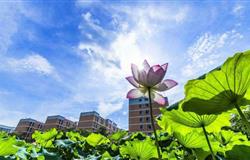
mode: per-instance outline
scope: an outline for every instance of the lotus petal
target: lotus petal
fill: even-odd
[[[146,61],[148,60],[144,60],[143,64],[144,68],[143,70],[146,71],[147,74],[150,68],[150,66],[148,62]]]
[[[159,65],[154,65],[156,66],[152,66],[149,71],[147,75],[147,86],[152,87],[161,82],[165,75],[166,71],[164,71],[164,69]]]
[[[168,63],[166,63],[160,66],[165,70],[163,71],[167,71]]]
[[[127,94],[127,98],[131,99],[143,97],[144,95],[144,94],[141,90],[137,89],[134,89],[130,90]]]
[[[166,100],[162,95],[158,93],[153,91],[151,94],[152,94],[153,101],[159,104],[160,105],[164,106],[166,104]]]
[[[138,83],[144,86],[147,86],[147,75],[146,71],[142,70],[138,72],[140,73],[139,74]]]
[[[153,88],[158,91],[164,91],[168,90],[172,88],[178,84],[176,81],[169,79],[167,79],[162,82],[158,84],[154,87]]]
[[[138,65],[132,64],[131,63],[131,67],[133,78],[134,76],[135,81],[139,82],[139,70],[137,66]]]
[[[129,83],[133,85],[134,87],[139,88],[140,85],[137,83],[133,76],[130,76],[125,78],[129,81]]]

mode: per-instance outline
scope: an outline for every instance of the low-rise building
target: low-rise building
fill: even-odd
[[[0,131],[3,131],[8,133],[12,133],[15,129],[15,127],[6,126],[4,125],[0,125]]]
[[[99,115],[100,114],[95,111],[90,111],[92,112],[82,112],[80,115],[80,116],[78,124],[78,129],[83,130],[87,130],[93,132],[95,132],[102,127],[106,129],[108,133],[112,133],[117,131],[118,129],[117,124],[112,121],[109,119],[105,119]]]
[[[18,135],[21,138],[27,140],[31,140],[32,138],[32,134],[33,134],[35,130],[42,131],[44,126],[44,123],[38,121],[34,119],[28,118],[24,118],[26,119],[21,119],[18,124],[16,128],[15,129],[14,133]]]
[[[74,129],[76,129],[77,125],[77,123],[67,119],[64,117],[60,115],[54,115],[52,116],[48,116],[45,123],[44,127],[44,131],[54,128],[58,129],[59,130]]]
[[[151,126],[150,111],[149,102],[148,98],[140,97],[142,98],[130,99],[129,100],[129,132],[136,132],[140,131],[145,133],[147,134],[151,134],[153,131],[152,124]],[[160,113],[160,108],[168,106],[168,103],[163,106],[158,105],[157,103],[153,103],[152,105],[153,115],[155,119]],[[155,121],[156,130],[157,129],[159,129],[159,127]],[[167,98],[165,97],[167,102],[168,102]]]

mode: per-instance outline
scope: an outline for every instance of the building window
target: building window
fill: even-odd
[[[38,124],[38,129],[42,128],[42,125],[40,124]]]
[[[150,106],[148,105],[150,104],[145,104],[146,107]]]
[[[139,104],[139,108],[142,108],[142,106],[143,105]]]
[[[140,125],[140,129],[142,130],[143,129],[143,125]]]
[[[146,110],[145,113],[148,114],[149,114],[149,110]]]
[[[139,111],[139,114],[142,115],[142,111]]]
[[[139,99],[140,103],[142,100],[143,99]]]
[[[149,122],[150,120],[150,118],[148,117],[146,117],[146,122]]]
[[[61,120],[59,120],[59,124],[63,124],[63,121]]]
[[[143,122],[143,118],[140,118],[140,122]]]
[[[145,101],[148,101],[148,98],[144,98]]]
[[[151,129],[151,125],[148,125],[148,129]]]

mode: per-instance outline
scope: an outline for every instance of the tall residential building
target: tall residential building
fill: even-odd
[[[147,134],[151,134],[153,131],[151,124],[150,113],[149,102],[148,98],[140,97],[142,98],[133,99],[129,99],[129,132],[135,132],[139,131],[143,132]],[[153,116],[156,117],[160,114],[160,107],[164,107],[168,105],[169,104],[167,104],[164,106],[159,106],[158,104],[154,103],[152,104],[153,110]],[[156,129],[158,129],[160,127],[156,125]],[[167,102],[168,102],[167,98],[166,97]],[[155,124],[157,124],[156,121]]]
[[[76,129],[77,123],[67,119],[64,117],[59,115],[56,115],[52,116],[48,116],[45,123],[44,127],[44,131],[54,128],[58,129],[59,130],[74,129]]]
[[[25,118],[27,119],[21,119],[18,124],[16,128],[15,129],[14,133],[16,133],[21,138],[27,140],[31,140],[32,136],[32,135],[36,129],[37,130],[42,131],[44,126],[44,123],[38,121],[30,118]]]
[[[98,130],[99,128],[104,127],[109,133],[116,132],[118,129],[117,124],[112,121],[109,119],[105,119],[100,116],[96,111],[91,111],[93,112],[82,112],[80,115],[78,126],[78,129],[82,130],[86,130],[94,132]]]
[[[12,133],[15,129],[15,127],[6,126],[4,125],[0,125],[0,131],[3,131],[8,133]]]

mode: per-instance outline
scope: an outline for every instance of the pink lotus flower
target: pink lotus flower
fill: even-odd
[[[163,80],[164,77],[167,70],[168,64],[168,63],[161,65],[155,65],[150,67],[150,66],[146,60],[144,60],[143,65],[143,69],[139,70],[137,66],[134,64],[131,65],[132,74],[133,76],[126,77],[126,79],[137,89],[133,89],[128,92],[127,97],[128,98],[130,99],[144,97],[149,97],[149,89],[152,98],[154,101],[161,105],[165,105],[166,101],[164,97],[160,94],[157,92],[162,92],[170,89],[177,85],[177,82],[173,80],[169,79]]]

